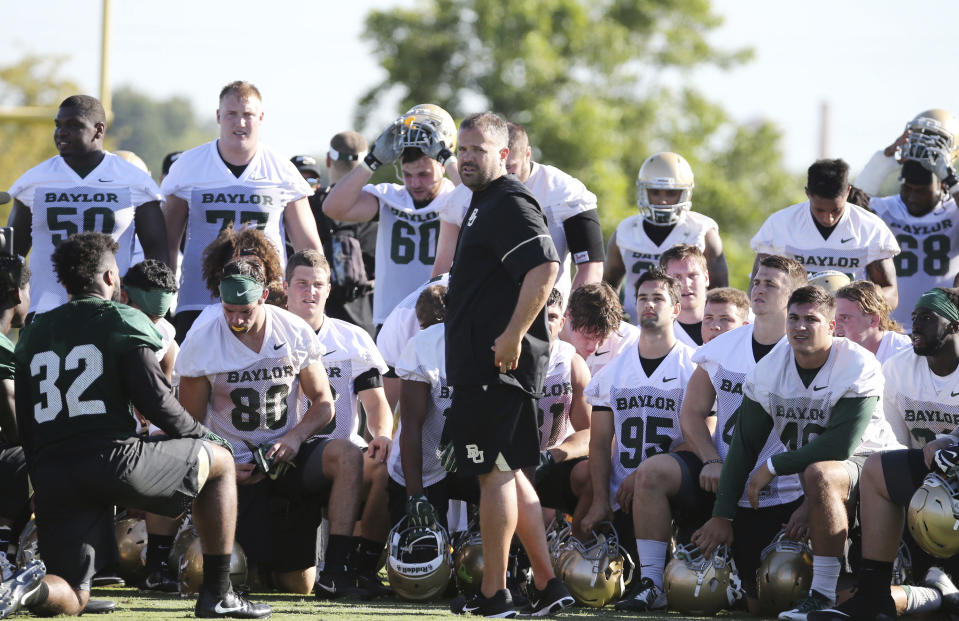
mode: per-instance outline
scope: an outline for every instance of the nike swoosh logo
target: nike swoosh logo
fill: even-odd
[[[216,605],[213,610],[218,614],[224,614],[238,611],[242,609],[242,605],[235,606],[231,607],[226,607],[222,606],[222,599],[219,603],[218,601]]]
[[[824,386],[814,386],[813,389],[815,391],[819,391],[828,388],[828,385]]]
[[[327,356],[337,351],[338,350],[332,350],[328,351],[324,354],[323,353],[323,357]]]
[[[101,182],[106,183],[114,181],[111,179],[106,179],[98,178],[98,181]]]
[[[316,585],[318,587],[329,593],[335,593],[336,591],[335,587],[331,588],[332,587],[328,587],[321,582],[317,582]]]
[[[285,343],[279,343],[281,344],[274,345],[273,348],[275,351],[285,346]]]
[[[849,238],[842,239],[841,238],[840,243],[845,243],[853,239],[853,237],[851,237]]]
[[[268,177],[264,176],[261,176],[257,177],[250,176],[250,181],[257,181],[264,180]]]
[[[608,351],[604,351],[602,352],[594,352],[593,356],[597,357],[608,354],[610,352]]]
[[[663,382],[665,383],[666,382],[672,381],[678,378],[674,377],[671,377],[673,378],[663,378]]]
[[[954,397],[959,396],[959,392],[951,392],[951,397]]]
[[[252,288],[248,288],[244,290],[237,292],[237,295],[245,295],[249,292],[253,290]]]

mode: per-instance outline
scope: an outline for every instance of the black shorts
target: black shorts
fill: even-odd
[[[28,509],[29,489],[25,456],[22,447],[0,443],[0,516],[16,523],[25,522],[23,518]]]
[[[476,505],[479,501],[479,485],[475,476],[463,477],[449,474],[438,482],[424,488],[424,493],[436,511],[438,519],[444,528],[448,528],[447,517],[450,500],[462,500]],[[406,514],[406,504],[408,497],[406,487],[390,477],[387,486],[389,511],[391,525],[396,525]]]
[[[322,508],[328,498],[329,484],[320,493],[306,493],[302,479],[307,461],[314,455],[319,460],[330,439],[315,437],[303,443],[294,461],[295,467],[276,480],[265,479],[254,485],[237,485],[238,498],[236,540],[240,543],[249,561],[278,572],[300,571],[316,565],[316,532],[322,518]]]
[[[114,505],[135,508],[174,518],[184,512],[198,493],[198,453],[206,448],[200,439],[173,439],[152,437],[124,439],[98,447],[78,446],[40,453],[29,473],[33,484],[39,551],[50,573],[61,577],[75,589],[89,590],[92,575],[115,560],[117,555],[114,522]]]
[[[682,475],[679,493],[669,498],[670,509],[673,518],[680,530],[679,539],[682,543],[688,542],[693,532],[703,525],[711,516],[715,495],[702,489],[699,483],[699,475],[703,466],[702,462],[695,453],[688,451],[668,452],[680,465]]]
[[[881,465],[886,486],[890,499],[896,504],[903,507],[908,506],[914,493],[922,484],[925,477],[930,471],[925,464],[923,449],[907,449],[905,450],[888,451],[881,454]]]
[[[197,311],[186,310],[176,313],[173,319],[173,324],[175,328],[175,339],[178,344],[182,344],[189,330],[202,311]]]
[[[733,556],[744,589],[748,597],[757,598],[756,574],[760,564],[760,556],[764,548],[770,544],[776,535],[788,521],[793,512],[802,504],[803,498],[802,497],[790,503],[757,509],[737,507],[733,528],[734,533]]]
[[[477,475],[489,473],[493,470],[508,471],[537,466],[539,462],[539,433],[537,425],[537,401],[516,387],[502,384],[485,386],[457,386],[454,390],[451,407],[448,412],[444,434],[452,443],[456,452],[457,467],[460,473]]]
[[[573,469],[577,464],[586,459],[586,457],[582,457],[554,464],[547,469],[535,487],[538,496],[542,507],[551,508],[571,514],[574,512],[579,499],[573,492],[571,484],[571,474]]]

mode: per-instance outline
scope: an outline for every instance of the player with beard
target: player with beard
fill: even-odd
[[[911,549],[914,575],[926,575],[926,585],[939,588],[941,593],[903,592],[898,587],[889,587],[905,518],[905,508],[929,471],[947,471],[959,462],[959,428],[955,424],[959,411],[959,394],[955,390],[959,382],[959,290],[936,288],[924,293],[915,305],[912,316],[912,349],[898,353],[884,364],[883,371],[886,378],[883,407],[897,438],[907,449],[880,453],[870,456],[863,469],[860,491],[863,557],[856,594],[838,607],[812,614],[807,618],[812,621],[892,619],[898,614],[933,611],[942,603],[948,613],[959,612],[957,592],[946,574],[937,568],[927,574],[930,565],[939,564],[952,573],[957,569],[955,559],[933,559],[907,537]]]
[[[454,155],[456,131],[455,123],[446,111],[432,104],[421,104],[412,108],[383,131],[361,164],[339,180],[323,203],[323,212],[329,217],[342,222],[363,222],[378,219],[375,276],[376,288],[373,303],[373,322],[377,329],[382,325],[390,311],[411,291],[429,279],[435,260],[440,226],[439,213],[459,178]],[[368,184],[374,170],[398,160],[402,183]]]
[[[683,443],[679,417],[686,387],[696,367],[692,360],[694,348],[677,341],[673,324],[680,312],[680,289],[677,281],[654,266],[639,276],[636,292],[636,305],[641,327],[638,344],[621,353],[592,378],[586,390],[587,399],[593,407],[590,434],[590,469],[593,492],[592,505],[582,521],[582,530],[587,533],[599,522],[608,518],[611,512],[620,540],[635,559],[632,493],[633,489],[631,473],[646,460],[658,454],[678,449]],[[666,597],[662,588],[647,578],[642,580],[636,598],[644,603],[642,610],[660,610],[666,608]]]
[[[47,311],[66,302],[67,295],[57,282],[50,260],[51,253],[68,236],[79,231],[95,231],[110,235],[120,245],[116,258],[122,276],[131,264],[135,236],[141,243],[146,257],[169,263],[169,257],[164,240],[166,231],[160,206],[160,192],[150,175],[118,156],[102,149],[107,123],[104,108],[96,98],[76,94],[61,102],[55,121],[54,142],[59,154],[27,171],[11,186],[10,195],[15,198],[9,221],[14,228],[15,253],[25,257],[33,250],[30,260],[32,274],[30,314]]]

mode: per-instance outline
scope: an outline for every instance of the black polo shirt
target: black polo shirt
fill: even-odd
[[[494,364],[493,342],[506,328],[515,309],[523,279],[530,269],[547,262],[559,262],[542,210],[527,188],[512,174],[495,179],[484,190],[474,193],[462,224],[449,280],[445,325],[446,343],[446,378],[450,385],[484,385],[500,383],[512,384],[533,395],[541,393],[549,356],[549,339],[544,307],[523,338],[518,368],[503,375]]]

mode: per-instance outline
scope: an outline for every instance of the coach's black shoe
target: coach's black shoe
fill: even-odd
[[[358,588],[364,590],[368,593],[368,597],[374,598],[383,597],[389,597],[393,595],[393,590],[382,582],[374,570],[369,572],[362,572],[357,575],[356,582]]]
[[[93,587],[116,586],[120,587],[125,586],[125,580],[118,575],[117,567],[111,566],[102,569],[93,576],[91,583]]]
[[[857,592],[853,597],[838,606],[807,612],[806,621],[893,621],[896,617],[895,605],[887,588],[884,597],[874,597],[866,595],[861,591]]]
[[[89,599],[81,614],[104,614],[113,612],[116,608],[116,604],[114,601],[101,599]]]
[[[520,615],[524,616],[541,617],[550,616],[573,605],[575,601],[561,580],[555,577],[550,579],[543,590],[536,589],[531,583],[529,603],[521,609]]]
[[[328,571],[323,569],[315,586],[315,595],[318,600],[329,600],[341,597],[357,597],[367,599],[373,596],[368,589],[361,586],[357,577],[353,573]]]
[[[509,590],[503,589],[498,591],[488,599],[479,592],[467,599],[462,597],[455,598],[451,601],[450,608],[454,614],[469,614],[492,618],[515,618],[517,614]]]
[[[199,618],[227,618],[260,619],[270,617],[272,611],[270,605],[251,602],[231,590],[221,597],[207,592],[201,589],[195,608],[195,615]]]
[[[138,587],[145,590],[168,593],[175,593],[179,591],[179,581],[165,568],[161,568],[148,574],[141,582]]]
[[[25,605],[27,600],[39,589],[46,572],[44,563],[38,559],[31,562],[21,570],[13,575],[10,579],[0,584],[0,619],[4,619],[18,610]]]

